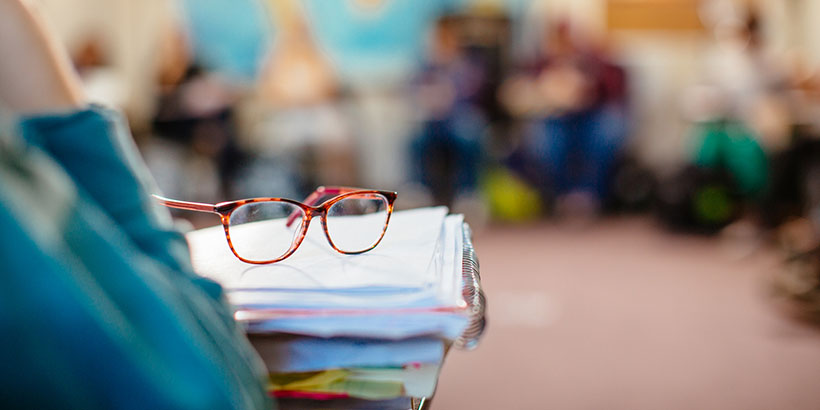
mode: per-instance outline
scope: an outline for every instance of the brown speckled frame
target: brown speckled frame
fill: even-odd
[[[315,215],[320,217],[325,237],[332,248],[338,252],[345,254],[360,254],[373,249],[380,243],[386,231],[393,209],[393,205],[398,193],[391,191],[373,190],[344,187],[328,187],[320,186],[305,199],[304,203],[284,198],[255,198],[223,202],[212,204],[174,200],[156,195],[153,195],[161,204],[172,208],[204,212],[214,213],[220,216],[226,238],[233,254],[243,262],[253,264],[268,264],[278,262],[292,255],[302,242],[307,232],[310,222]],[[243,205],[256,202],[285,202],[297,206],[303,210],[303,222],[301,231],[285,254],[276,259],[261,261],[250,260],[242,257],[236,251],[231,240],[229,228],[231,215],[234,210]],[[338,248],[333,242],[328,232],[327,223],[327,213],[331,206],[337,202],[349,197],[364,194],[380,195],[387,201],[387,217],[379,239],[369,248],[358,251],[345,251]],[[286,225],[290,226],[298,216],[295,210],[288,220]],[[315,206],[318,201],[329,196],[333,196],[319,205]]]

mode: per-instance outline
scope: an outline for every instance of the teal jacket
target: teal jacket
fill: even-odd
[[[263,367],[232,317],[220,286],[193,273],[184,237],[172,228],[169,214],[151,200],[152,184],[121,118],[113,112],[93,107],[77,112],[28,118],[20,122],[20,138],[0,137],[0,407],[43,409],[240,409],[273,407],[265,391]]]

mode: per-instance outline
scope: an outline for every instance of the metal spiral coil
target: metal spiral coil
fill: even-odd
[[[462,273],[463,285],[462,290],[464,299],[467,304],[467,311],[470,318],[470,322],[468,326],[462,334],[454,343],[454,347],[464,350],[471,350],[475,348],[486,326],[486,298],[480,283],[479,263],[472,242],[472,232],[468,224],[464,223],[463,228],[463,246]]]

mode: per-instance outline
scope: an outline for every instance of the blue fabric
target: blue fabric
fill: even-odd
[[[238,409],[271,407],[264,389],[264,368],[232,318],[220,286],[192,273],[185,239],[171,228],[169,215],[150,200],[150,180],[118,115],[95,107],[84,111],[26,119],[20,124],[25,140],[13,140],[14,144],[0,146],[0,335],[0,403],[22,408],[99,409]]]
[[[454,94],[450,105],[428,110],[428,119],[423,122],[419,133],[412,142],[411,151],[414,179],[430,189],[437,200],[449,202],[448,196],[472,192],[476,189],[482,153],[482,136],[486,131],[487,123],[477,101],[486,82],[486,74],[481,64],[468,56],[462,55],[448,63],[428,64],[419,75],[417,81],[420,87],[429,87],[440,90],[451,90]]]
[[[456,194],[473,192],[477,187],[482,150],[480,139],[486,124],[483,118],[476,110],[465,108],[455,112],[452,116],[443,119],[426,121],[422,126],[420,134],[412,143],[411,150],[414,179],[430,189],[452,189]]]
[[[547,117],[533,126],[529,133],[532,160],[536,165],[541,183],[547,185],[554,194],[561,195],[574,191],[586,192],[595,195],[600,201],[606,197],[615,158],[626,137],[626,118],[623,110],[616,106],[601,106],[579,112]]]

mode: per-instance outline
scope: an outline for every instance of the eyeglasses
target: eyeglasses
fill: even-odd
[[[175,200],[153,195],[161,204],[173,208],[214,213],[220,216],[229,247],[235,256],[244,262],[254,264],[268,264],[278,262],[292,255],[305,238],[311,219],[319,215],[328,242],[333,249],[344,254],[360,254],[373,249],[380,243],[386,231],[397,192],[340,187],[320,187],[305,199],[304,203],[284,198],[256,198],[210,204]],[[325,200],[317,206],[320,200]]]

